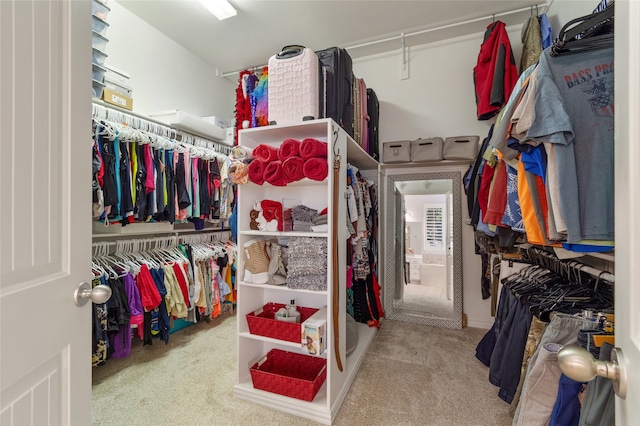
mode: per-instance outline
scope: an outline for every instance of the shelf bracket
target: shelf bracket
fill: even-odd
[[[401,71],[400,69],[401,80],[409,79],[409,56],[408,52],[409,48],[406,46],[405,39],[405,33],[401,33],[402,52],[401,53]]]

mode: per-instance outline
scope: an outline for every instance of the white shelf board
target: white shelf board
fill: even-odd
[[[301,343],[291,342],[259,335],[253,334],[249,332],[241,332],[237,334],[242,338],[266,342],[282,346],[286,346],[296,350],[298,353],[306,354],[306,352],[302,352],[302,347]],[[324,351],[319,355],[317,357],[326,359],[329,353],[329,346],[328,344]]]
[[[306,293],[320,295],[325,296],[329,293],[326,291],[321,291],[302,289],[295,289],[289,288],[285,285],[277,286],[279,285],[250,283],[242,281],[240,285],[248,287],[252,287],[264,289],[277,290],[295,293]]]
[[[254,340],[267,342],[283,346],[291,347],[292,348],[299,349],[302,347],[301,342],[291,342],[259,335],[248,333],[250,332],[242,332],[238,333],[241,338],[243,338]]]
[[[258,236],[277,237],[310,237],[327,238],[329,233],[325,232],[308,232],[286,231],[268,231],[252,230],[247,231],[240,231],[239,234],[242,235]]]
[[[259,404],[264,406],[327,425],[331,425],[331,413],[328,407],[326,395],[327,380],[326,379],[313,401],[306,401],[277,394],[257,389],[254,388],[251,381],[239,383],[234,386],[234,396],[240,399]]]
[[[262,185],[258,185],[250,181],[245,185],[250,185],[266,187],[271,187],[281,189],[285,189],[289,187],[304,186],[318,186],[322,187],[328,185],[328,179],[322,180],[324,181],[319,181],[307,178],[304,178],[297,181],[291,182],[284,186],[280,186],[272,185],[265,181]]]
[[[242,137],[244,146],[253,147],[260,143],[273,143],[278,144],[287,138],[293,138],[301,141],[306,138],[315,138],[322,141],[327,142],[328,132],[328,123],[333,121],[330,119],[319,119],[295,123],[280,125],[272,125],[261,127],[239,130],[239,138]]]
[[[585,255],[595,258],[596,258],[611,262],[615,262],[615,253],[609,252],[604,252],[600,253],[596,252],[587,252],[589,253],[585,253]]]
[[[467,166],[474,163],[474,160],[440,160],[442,161],[424,162],[404,162],[384,163],[380,163],[380,169],[383,170],[401,168],[399,169],[414,168],[428,168],[433,167],[454,166],[463,165]]]
[[[92,230],[94,235],[137,235],[160,234],[166,234],[174,232],[174,228],[173,224],[166,222],[138,223],[134,223],[123,226],[119,223],[110,224],[109,226],[104,226],[104,222],[93,221],[93,228]]]
[[[348,135],[347,140],[347,158],[349,163],[355,166],[359,169],[365,170],[378,169],[378,162],[373,158],[359,145],[352,139]]]

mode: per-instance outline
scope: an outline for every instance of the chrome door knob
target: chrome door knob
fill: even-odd
[[[94,303],[104,303],[109,300],[112,294],[112,291],[110,287],[105,285],[98,285],[92,289],[91,283],[83,282],[74,290],[74,302],[78,307],[85,305],[90,300]]]
[[[626,373],[624,359],[620,348],[613,348],[611,355],[611,361],[605,361],[595,360],[591,354],[583,347],[576,345],[565,345],[557,354],[559,366],[563,373],[568,377],[579,382],[588,382],[597,376],[607,378],[612,380],[615,394],[624,400],[626,396],[627,378]]]

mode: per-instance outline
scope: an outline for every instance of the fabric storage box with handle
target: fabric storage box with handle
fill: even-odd
[[[275,314],[279,309],[287,307],[285,304],[273,303],[268,303],[260,309],[246,315],[247,320],[250,333],[263,336],[286,341],[299,343],[302,329],[301,324],[318,311],[318,309],[298,306],[297,309],[300,314],[300,323],[293,323],[280,321],[275,319]]]
[[[411,160],[410,149],[411,145],[411,141],[405,140],[406,141],[384,142],[383,145],[383,153],[382,157],[383,163],[406,162],[410,162]]]
[[[419,139],[411,141],[410,156],[412,162],[420,162],[439,161],[443,159],[443,139],[439,137],[432,137],[434,138]]]
[[[444,140],[443,153],[443,158],[446,160],[476,160],[479,150],[479,136],[459,136],[457,137],[448,137]]]
[[[250,368],[251,375],[254,388],[282,395],[307,401],[312,401],[326,379],[326,359],[276,349],[272,349],[261,359]]]

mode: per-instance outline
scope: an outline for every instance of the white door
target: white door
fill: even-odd
[[[627,381],[628,387],[626,400],[616,398],[616,424],[621,425],[637,424],[640,414],[640,254],[640,224],[638,216],[640,209],[640,28],[640,4],[637,0],[625,1],[617,0],[615,14],[615,123],[616,207],[615,211],[616,241],[615,297],[616,327],[616,346],[620,347],[626,360]]]
[[[87,1],[57,0],[0,0],[0,368],[0,425],[91,424],[91,309],[89,304],[80,309],[73,304],[73,293],[79,283],[91,278],[91,188],[91,38],[91,3]]]

